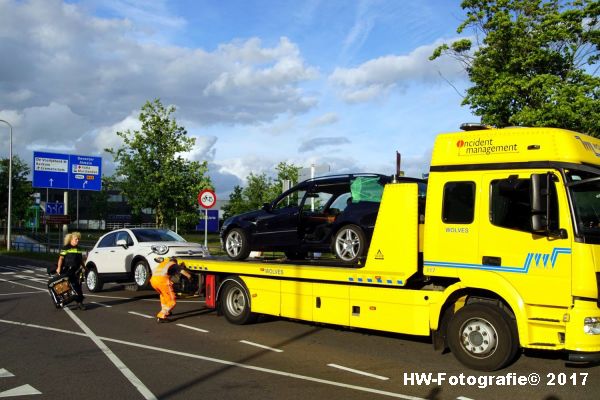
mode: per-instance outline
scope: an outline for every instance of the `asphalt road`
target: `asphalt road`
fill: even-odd
[[[203,302],[196,298],[179,300],[172,323],[156,324],[154,317],[159,308],[158,296],[152,291],[126,291],[122,285],[106,285],[103,292],[96,294],[86,293],[87,310],[55,309],[46,289],[45,263],[0,256],[0,398],[97,399],[339,399],[546,399],[600,399],[600,366],[569,364],[553,353],[525,353],[510,367],[494,373],[481,373],[465,369],[452,355],[434,352],[427,339],[337,328],[265,317],[255,324],[244,326],[231,325],[224,318],[205,308]]]

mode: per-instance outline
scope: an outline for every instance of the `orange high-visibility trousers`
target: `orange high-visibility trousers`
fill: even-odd
[[[152,287],[160,294],[161,310],[157,315],[157,317],[163,319],[170,315],[171,310],[175,307],[176,303],[176,295],[173,289],[173,284],[168,276],[152,276],[150,282]]]

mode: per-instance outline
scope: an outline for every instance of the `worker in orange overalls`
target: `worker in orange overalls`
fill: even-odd
[[[152,287],[160,294],[161,310],[157,315],[157,322],[169,322],[167,318],[171,313],[176,304],[176,295],[173,289],[173,284],[171,277],[179,273],[188,279],[192,277],[190,273],[185,267],[184,263],[178,263],[176,257],[170,257],[168,260],[161,257],[158,257],[154,259],[159,263],[154,270],[150,282]]]

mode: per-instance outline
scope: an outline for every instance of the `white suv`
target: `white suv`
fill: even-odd
[[[109,282],[134,282],[139,289],[148,286],[152,271],[157,264],[153,259],[158,256],[167,257],[175,256],[196,257],[203,257],[208,254],[204,246],[196,243],[188,242],[173,231],[165,229],[132,228],[112,231],[101,237],[93,248],[88,253],[86,264],[88,271],[86,278],[86,285],[90,291],[95,292],[102,290],[103,284]]]

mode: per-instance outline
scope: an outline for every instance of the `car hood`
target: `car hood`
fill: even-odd
[[[148,248],[149,253],[151,251],[150,248],[155,245],[164,245],[168,246],[169,250],[167,254],[171,256],[175,255],[178,256],[190,256],[205,255],[205,249],[203,245],[198,243],[190,242],[143,242],[139,245]]]

